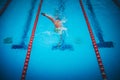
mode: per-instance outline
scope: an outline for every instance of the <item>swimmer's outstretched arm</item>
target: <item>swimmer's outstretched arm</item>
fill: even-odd
[[[54,23],[55,21],[52,17],[44,13],[41,13],[42,15],[47,17],[49,19]]]

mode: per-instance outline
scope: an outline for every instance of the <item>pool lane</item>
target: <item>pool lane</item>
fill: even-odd
[[[15,44],[19,44],[20,41],[21,43],[21,37],[23,33],[24,35],[24,27],[26,26],[24,26],[28,17],[29,13],[29,11],[31,7],[32,0],[28,2],[29,1],[22,0],[20,1],[12,0],[10,4],[6,9],[4,13],[0,17],[0,38],[1,36],[0,41],[0,56],[1,54],[0,59],[1,59],[0,62],[1,65],[0,66],[1,70],[0,68],[0,75],[1,73],[0,78],[2,80],[19,80],[21,77],[22,70],[24,62],[25,54],[26,54],[26,50],[20,49],[11,49],[12,45]],[[4,40],[7,36],[8,39],[11,39],[11,43],[4,42]],[[27,43],[27,39],[29,39],[29,34],[26,38],[25,42]]]
[[[91,1],[92,6],[98,21],[100,27],[102,31],[104,40],[107,41],[112,41],[114,45],[115,46],[110,48],[104,47],[103,49],[99,48],[100,54],[104,65],[108,80],[119,80],[120,78],[117,74],[120,74],[120,70],[119,66],[120,66],[118,61],[120,61],[119,58],[119,54],[120,52],[118,48],[120,47],[120,42],[117,40],[120,40],[118,36],[119,32],[118,30],[120,30],[119,24],[119,20],[120,16],[119,17],[120,12],[119,8],[111,1],[100,1],[96,2],[97,0],[93,1]],[[88,10],[88,6],[87,2],[88,0],[85,1],[83,1],[84,7],[85,5],[85,10],[88,16],[88,18],[90,22],[93,32],[96,35],[94,36],[98,44],[99,42],[99,40],[96,34],[96,31],[99,31],[94,28],[97,26],[93,24],[96,24],[93,19],[89,9]],[[112,13],[111,11],[112,9]],[[114,70],[113,68],[114,66]]]
[[[52,22],[45,17],[44,16],[40,16],[36,31],[35,36],[33,43],[31,55],[28,69],[27,71],[26,80],[39,79],[63,79],[61,80],[68,79],[76,79],[89,80],[87,79],[98,80],[96,79],[102,80],[99,70],[98,63],[97,64],[94,48],[90,46],[92,46],[92,42],[87,27],[82,11],[80,8],[79,0],[67,1],[66,2],[64,14],[64,18],[65,17],[67,21],[64,25],[68,30],[65,39],[65,44],[69,44],[73,46],[74,50],[72,51],[68,50],[64,50],[64,51],[58,49],[54,50],[52,50],[52,46],[56,45],[57,44],[59,40],[59,36],[52,30],[54,30],[54,26]],[[56,8],[58,7],[58,1],[60,0],[52,1],[44,0],[41,12],[44,12],[54,16]]]

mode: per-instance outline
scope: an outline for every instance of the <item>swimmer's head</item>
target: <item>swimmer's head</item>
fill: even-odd
[[[58,16],[55,16],[55,20],[60,20],[62,19]]]

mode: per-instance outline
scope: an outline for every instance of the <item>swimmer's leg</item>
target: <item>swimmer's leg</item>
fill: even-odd
[[[60,47],[61,46],[62,34],[60,36],[60,40],[57,46]]]
[[[62,33],[60,36],[60,40],[57,46],[60,47],[64,44],[64,38]]]

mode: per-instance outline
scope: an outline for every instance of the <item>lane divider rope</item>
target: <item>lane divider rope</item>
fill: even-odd
[[[7,0],[7,1],[3,7],[2,8],[1,10],[0,8],[0,16],[1,16],[8,6],[12,0]]]
[[[97,59],[100,70],[103,80],[107,80],[107,76],[105,72],[104,66],[102,62],[102,60],[100,56],[100,55],[97,44],[96,43],[92,30],[90,24],[86,13],[83,5],[82,0],[80,0],[80,5],[82,9],[82,11],[84,15],[84,17],[86,21],[90,35],[92,42],[95,52]]]
[[[21,80],[25,80],[26,75],[29,61],[30,59],[30,54],[32,49],[32,45],[33,41],[36,28],[39,16],[41,8],[43,1],[44,0],[40,0],[40,5],[39,3],[38,10],[36,16],[36,17],[32,31],[31,37],[30,40],[28,47],[26,58],[24,64],[23,70],[22,73]]]

